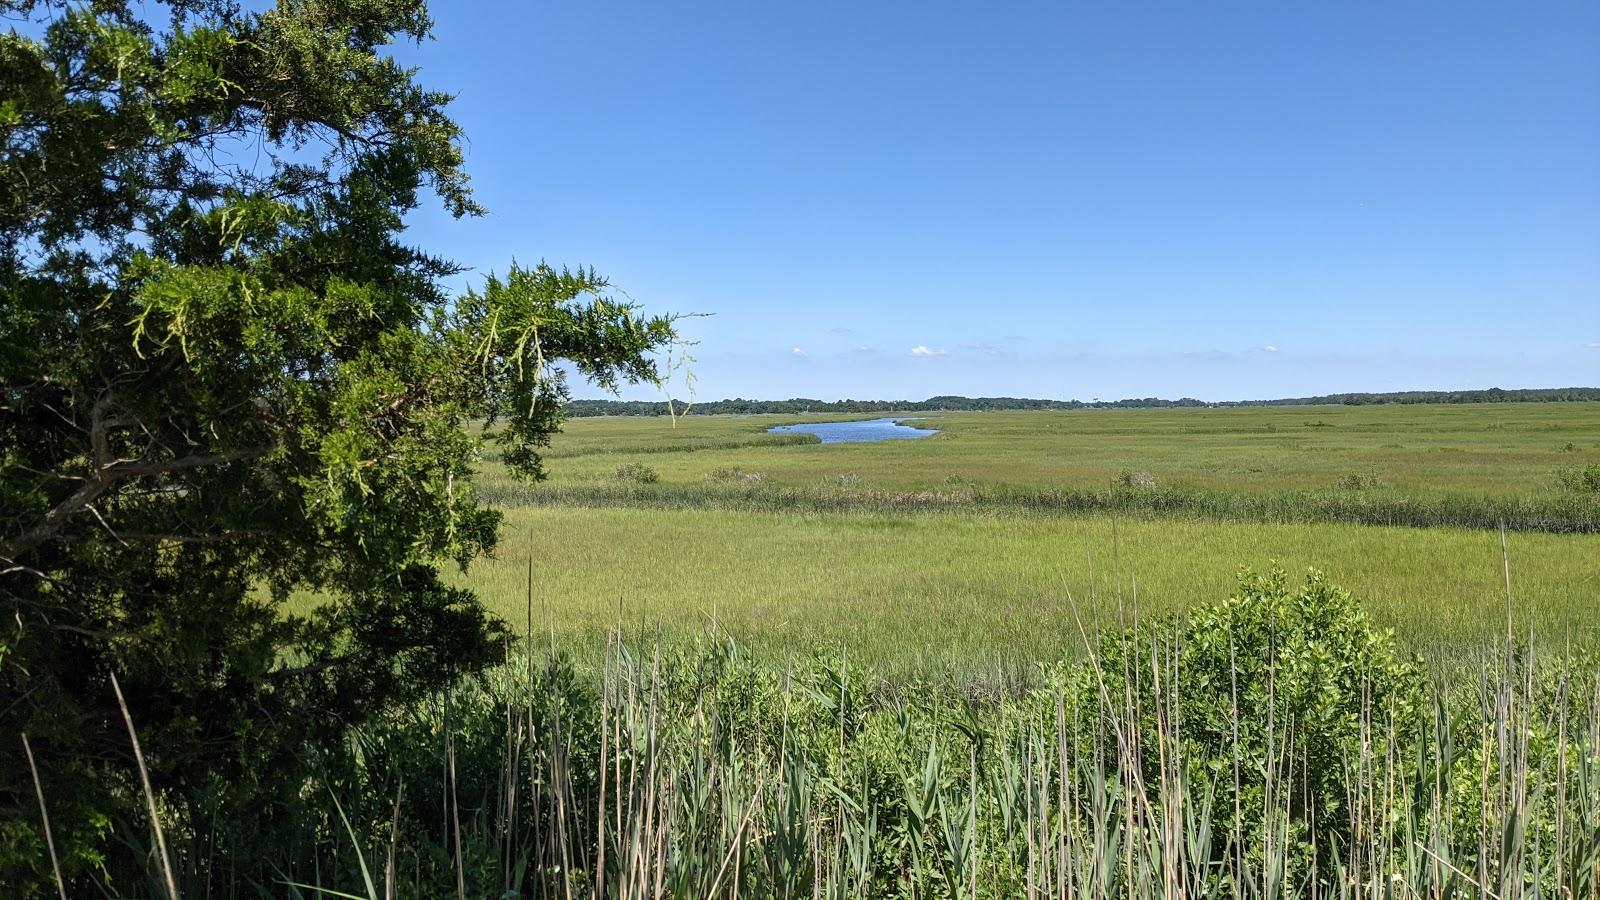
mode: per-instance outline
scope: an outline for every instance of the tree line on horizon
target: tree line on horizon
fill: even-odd
[[[789,414],[897,412],[1178,408],[1324,405],[1433,404],[1461,404],[1511,402],[1565,402],[1600,401],[1600,387],[1571,387],[1565,388],[1509,389],[1496,388],[1452,391],[1411,391],[1372,393],[1339,393],[1296,398],[1208,402],[1188,397],[1174,400],[1154,397],[1101,401],[1064,400],[1000,397],[935,396],[922,401],[898,400],[854,400],[826,401],[815,399],[760,400],[737,398],[692,403],[598,399],[570,400],[564,410],[568,417],[620,416]]]

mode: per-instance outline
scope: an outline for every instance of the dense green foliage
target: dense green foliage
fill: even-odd
[[[423,40],[431,27],[422,0],[285,0],[258,13],[224,0],[147,3],[4,0],[0,12],[21,24],[0,38],[0,594],[0,894],[40,890],[50,872],[32,771],[19,736],[28,735],[64,871],[73,879],[134,864],[145,819],[135,758],[109,676],[120,678],[154,789],[197,829],[201,818],[252,820],[264,854],[274,829],[294,831],[308,765],[353,724],[435,690],[500,656],[503,630],[468,591],[442,584],[438,566],[466,564],[495,546],[499,516],[476,497],[470,483],[481,442],[495,440],[508,471],[533,479],[568,392],[555,360],[604,385],[657,379],[649,353],[674,339],[670,319],[640,317],[593,272],[522,266],[454,299],[440,285],[456,268],[403,241],[404,216],[432,196],[455,216],[475,214],[447,95],[427,89],[383,50],[392,40]],[[308,616],[282,616],[282,601],[309,589],[330,600]]]
[[[1203,401],[1188,397],[1172,400],[1157,398],[1131,398],[1113,401],[1056,400],[998,397],[937,396],[921,401],[899,400],[853,400],[825,401],[803,398],[783,400],[748,400],[739,398],[681,404],[668,401],[630,401],[603,399],[570,400],[566,413],[574,417],[618,415],[647,416],[686,414],[712,415],[792,414],[846,414],[880,412],[913,412],[1091,409],[1146,409],[1260,406],[1495,403],[1508,402],[1575,402],[1600,400],[1600,388],[1502,389],[1368,393],[1346,393],[1255,401]]]
[[[272,868],[236,871],[266,895],[284,894],[283,881],[361,896],[920,898],[1401,896],[1470,898],[1595,897],[1600,835],[1600,690],[1593,659],[1542,657],[1529,646],[1482,647],[1484,666],[1457,683],[1432,680],[1341,591],[1314,575],[1301,586],[1276,573],[1246,577],[1230,600],[1198,604],[1191,614],[1088,634],[1086,655],[1039,671],[1029,687],[987,691],[941,681],[880,682],[844,651],[804,655],[785,666],[749,653],[713,628],[693,643],[659,643],[625,625],[613,634],[599,670],[577,667],[556,654],[511,663],[439,700],[377,718],[327,761],[294,840],[278,842]],[[197,896],[210,868],[229,865],[233,847],[257,839],[256,824],[241,820],[202,837],[174,820],[176,879]]]
[[[1187,611],[1217,558],[1260,558],[1275,539],[1346,563],[1405,545],[1390,574],[1431,581],[1425,613],[1481,624],[1483,544],[1489,533],[1429,530],[1421,541],[1334,522],[1593,532],[1595,411],[1418,410],[1397,430],[1356,410],[1219,410],[1197,400],[1053,401],[939,396],[920,403],[723,401],[694,412],[1030,411],[1024,417],[948,418],[924,447],[838,449],[741,421],[591,423],[594,431],[551,446],[563,414],[668,412],[665,405],[570,402],[564,369],[606,387],[659,380],[650,354],[675,340],[672,319],[642,316],[592,271],[518,265],[455,297],[442,286],[458,269],[403,239],[407,214],[434,201],[454,216],[476,215],[446,94],[427,89],[384,48],[430,31],[422,0],[283,0],[257,10],[226,0],[0,0],[11,27],[0,42],[0,895],[290,895],[324,888],[440,895],[783,896],[1249,895],[1391,889],[1397,877],[1420,893],[1594,897],[1600,803],[1593,682],[1503,649],[1494,675],[1464,689],[1440,690],[1337,588],[1249,577],[1232,600]],[[674,615],[712,628],[696,647],[652,646],[643,636],[575,649],[598,673],[552,658],[522,667],[501,614],[534,630],[529,555],[552,580],[549,636]],[[1592,536],[1513,533],[1516,550],[1534,555],[1533,604],[1592,600]],[[1498,391],[1311,397],[1276,404],[1595,400],[1600,391]],[[993,664],[993,680],[905,681],[931,647],[988,665],[996,647],[1025,648]],[[857,642],[787,669],[728,641],[730,628],[773,638],[766,649],[815,649],[819,633]],[[1160,620],[1080,633],[1068,584],[1084,581],[1095,622],[1159,608]],[[883,680],[848,662],[888,644],[910,663]],[[1110,548],[1062,562],[1110,511]],[[1413,604],[1421,592],[1395,589],[1375,601]],[[1177,407],[1135,416],[1083,407]],[[626,564],[651,580],[609,581]],[[538,488],[552,457],[565,471]]]
[[[1291,589],[1282,569],[1265,576],[1244,572],[1237,592],[1223,603],[1201,605],[1183,615],[1180,624],[1155,625],[1105,636],[1092,660],[1092,677],[1079,673],[1078,700],[1090,704],[1081,714],[1092,716],[1104,705],[1121,706],[1140,743],[1158,743],[1165,729],[1178,739],[1168,751],[1217,781],[1212,793],[1218,809],[1235,809],[1243,820],[1231,824],[1245,842],[1232,853],[1260,853],[1274,843],[1268,828],[1286,826],[1263,815],[1275,778],[1296,781],[1293,815],[1280,850],[1299,877],[1306,877],[1315,863],[1330,872],[1343,851],[1338,840],[1352,831],[1348,761],[1359,757],[1374,728],[1415,720],[1422,711],[1426,671],[1420,662],[1400,658],[1391,633],[1375,629],[1352,597],[1313,571],[1303,588]],[[1142,778],[1153,783],[1162,777],[1159,758],[1146,756]],[[1276,770],[1267,760],[1292,759],[1298,771]],[[1213,855],[1231,852],[1222,846],[1227,831],[1218,830]],[[1107,753],[1126,753],[1126,748],[1108,746]],[[1310,850],[1320,845],[1320,859],[1311,859]]]
[[[1600,494],[1600,463],[1592,463],[1584,466],[1562,471],[1558,477],[1562,485],[1572,492],[1588,494]]]

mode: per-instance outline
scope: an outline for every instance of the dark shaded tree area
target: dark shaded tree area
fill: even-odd
[[[73,893],[144,866],[150,833],[135,759],[110,676],[120,679],[159,801],[190,835],[234,834],[234,854],[271,853],[273,836],[291,831],[320,754],[356,725],[498,659],[506,633],[470,593],[441,583],[440,565],[466,565],[495,546],[498,515],[474,497],[471,468],[484,440],[498,441],[511,468],[532,479],[569,394],[556,360],[604,386],[658,379],[650,353],[674,341],[673,322],[613,301],[596,272],[520,266],[459,298],[440,287],[458,268],[402,239],[405,214],[434,199],[455,216],[477,215],[446,94],[427,89],[384,51],[393,40],[426,40],[431,26],[422,0],[284,0],[260,13],[223,0],[157,3],[0,0],[9,28],[0,38],[0,896],[54,892],[33,773],[47,802],[57,854]]]
[[[1568,402],[1600,400],[1600,388],[1492,389],[1467,391],[1423,391],[1380,393],[1349,393],[1269,400],[1208,402],[1186,397],[1175,400],[1156,398],[1134,398],[1110,401],[1055,400],[997,397],[938,396],[921,401],[899,400],[878,401],[862,400],[825,401],[802,398],[769,401],[736,399],[698,402],[688,406],[680,403],[594,399],[572,400],[566,406],[566,415],[576,417],[611,415],[653,416],[675,414],[779,414],[858,413],[914,411],[967,411],[1270,406],[1395,404],[1452,404],[1506,402]]]

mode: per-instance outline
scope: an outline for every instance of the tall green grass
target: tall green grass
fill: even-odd
[[[1427,502],[1452,496],[1508,498],[1558,497],[1572,491],[1563,475],[1600,461],[1600,403],[1425,406],[1138,410],[942,414],[919,422],[941,432],[926,440],[875,444],[781,445],[784,436],[765,433],[772,425],[800,421],[794,416],[725,417],[577,419],[567,422],[550,449],[564,461],[551,469],[553,482],[562,485],[604,480],[620,455],[645,454],[670,485],[698,485],[715,469],[733,467],[762,472],[770,483],[802,489],[853,472],[867,488],[892,492],[941,490],[949,479],[990,486],[1030,489],[1098,490],[1114,484],[1123,470],[1148,473],[1157,485],[1229,493],[1313,492],[1342,487],[1379,488]],[[484,474],[492,481],[499,471],[490,465]],[[694,452],[662,452],[670,447]]]
[[[887,490],[861,486],[856,478],[802,487],[770,485],[760,476],[747,478],[745,484],[728,484],[714,470],[706,485],[602,483],[539,485],[491,482],[480,493],[496,506],[559,506],[589,508],[716,509],[776,512],[855,512],[888,513],[1018,511],[1051,514],[1110,513],[1150,517],[1173,517],[1231,522],[1282,523],[1321,522],[1410,527],[1451,527],[1563,533],[1600,533],[1600,493],[1569,493],[1521,496],[1482,496],[1451,494],[1418,497],[1393,489],[1330,488],[1254,494],[1175,486],[1080,488],[1026,488],[948,480],[938,487],[921,490]]]
[[[751,656],[712,625],[696,643],[661,643],[648,628],[613,630],[596,668],[575,667],[542,637],[528,608],[528,648],[500,670],[424,707],[392,712],[327,761],[324,784],[308,785],[300,839],[274,847],[250,847],[251,822],[185,822],[180,803],[165,807],[181,895],[200,896],[223,885],[244,896],[639,898],[735,897],[1434,898],[1596,898],[1600,859],[1600,685],[1593,660],[1546,651],[1521,634],[1484,646],[1476,665],[1427,670],[1401,652],[1342,592],[1314,579],[1301,589],[1273,579],[1247,579],[1233,599],[1175,618],[1143,618],[1130,591],[1100,634],[1081,620],[1082,657],[1039,670],[1028,684],[978,690],[955,682],[882,682],[841,654],[818,654],[781,667]]]
[[[606,633],[617,621],[657,623],[670,638],[701,632],[712,619],[753,652],[778,660],[819,645],[848,646],[854,661],[885,675],[944,673],[963,680],[992,678],[997,669],[1024,670],[1077,649],[1067,594],[1107,598],[1136,584],[1145,610],[1168,615],[1231,590],[1233,560],[1263,565],[1274,559],[1291,569],[1318,566],[1362,597],[1375,618],[1419,651],[1447,655],[1503,632],[1504,591],[1499,533],[1484,530],[1395,528],[1334,524],[1255,524],[1171,518],[1045,515],[953,510],[947,513],[770,512],[712,509],[524,507],[508,509],[498,553],[453,578],[506,618],[521,621],[528,560],[534,563],[534,588],[562,645],[585,660],[597,657]],[[1508,533],[1520,612],[1552,640],[1595,641],[1600,635],[1593,604],[1600,593],[1600,536]]]

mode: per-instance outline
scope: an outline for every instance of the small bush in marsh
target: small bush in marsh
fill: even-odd
[[[1558,473],[1558,480],[1562,487],[1569,491],[1586,494],[1600,494],[1600,463],[1592,463],[1583,466],[1573,467]]]
[[[1336,486],[1343,489],[1352,490],[1359,490],[1381,486],[1382,482],[1375,472],[1360,472],[1347,474],[1338,479]]]
[[[1134,470],[1123,468],[1117,476],[1117,484],[1123,487],[1136,488],[1154,488],[1157,484],[1157,479],[1146,470]]]
[[[1197,607],[1180,620],[1102,636],[1093,669],[1078,671],[1078,681],[1091,673],[1096,681],[1079,690],[1081,715],[1121,715],[1132,720],[1140,742],[1152,747],[1174,742],[1191,768],[1212,774],[1219,825],[1214,834],[1212,854],[1225,854],[1227,840],[1258,848],[1277,838],[1283,862],[1300,877],[1337,863],[1326,840],[1315,853],[1308,841],[1313,829],[1340,834],[1350,829],[1348,761],[1358,757],[1374,731],[1414,720],[1423,710],[1428,678],[1422,662],[1399,654],[1392,633],[1375,627],[1352,597],[1313,570],[1302,586],[1292,588],[1283,570],[1275,567],[1263,576],[1244,569],[1235,595],[1221,602]],[[1263,761],[1294,759],[1297,796],[1288,821],[1267,818],[1261,799],[1279,789]],[[1152,653],[1155,646],[1168,671],[1152,678]],[[1158,758],[1144,759],[1151,781],[1161,778]],[[1162,696],[1183,698],[1177,709],[1163,709]]]
[[[643,484],[656,483],[659,479],[659,474],[653,467],[639,463],[630,463],[619,466],[615,471],[615,478],[620,481]]]
[[[766,480],[764,473],[757,471],[746,471],[737,467],[719,467],[708,473],[707,480],[714,483],[760,484]]]

